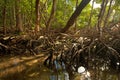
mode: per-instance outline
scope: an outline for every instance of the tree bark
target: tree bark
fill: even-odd
[[[107,25],[110,14],[110,12],[113,10],[111,9],[113,0],[110,0],[110,4],[108,9],[107,14],[104,21],[104,27],[106,27],[106,25]]]
[[[91,0],[82,0],[81,2],[76,9],[68,21],[66,25],[61,31],[63,33],[65,33],[74,23],[76,19],[81,13],[82,11],[87,5],[90,1]]]
[[[88,23],[89,30],[91,27],[91,21],[93,13],[93,9],[95,0],[93,0],[92,3],[91,11],[90,16]]]
[[[35,5],[36,18],[36,21],[35,32],[39,32],[40,30],[40,23],[39,25],[40,21],[40,0],[36,0]]]
[[[99,34],[98,32],[99,36],[100,39],[102,35],[102,26],[101,26],[103,18],[104,18],[105,11],[107,6],[108,0],[103,0],[101,5],[101,9],[98,17],[98,21],[97,26]]]
[[[15,4],[16,16],[16,30],[19,32],[23,32],[22,22],[21,13],[20,4],[20,0],[15,0]]]
[[[56,6],[57,0],[53,0],[53,3],[51,13],[49,18],[47,22],[46,28],[47,28],[48,31],[51,25],[51,23],[55,15]]]
[[[75,24],[74,28],[73,28],[76,33],[77,27],[77,19],[76,17],[75,21],[74,25]],[[78,0],[76,0],[76,9],[78,6]]]
[[[3,14],[3,33],[6,34],[6,0],[4,1]]]

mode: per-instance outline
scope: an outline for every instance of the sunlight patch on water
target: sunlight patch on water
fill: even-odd
[[[38,74],[40,73],[37,72],[29,74],[29,77],[33,77],[37,75],[40,75]]]
[[[26,63],[26,65],[32,66],[33,65],[39,61],[37,60],[33,60],[31,61]]]

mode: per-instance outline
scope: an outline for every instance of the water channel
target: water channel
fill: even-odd
[[[17,56],[11,57],[1,57],[0,60],[0,80],[120,80],[120,73],[119,71],[111,70],[110,70],[106,68],[100,67],[92,68],[88,70],[86,68],[85,72],[79,73],[74,71],[73,74],[69,74],[67,69],[63,69],[62,71],[62,69],[54,70],[49,69],[43,65],[42,64],[42,63],[44,59],[43,59],[42,55],[38,55],[38,56],[31,57],[19,56],[15,57]],[[55,65],[56,63],[58,68],[59,67],[59,63],[58,65],[56,61]],[[64,65],[63,67],[65,67]]]

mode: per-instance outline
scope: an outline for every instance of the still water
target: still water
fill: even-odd
[[[68,73],[69,70],[68,69],[58,70],[60,69],[53,70],[49,69],[43,65],[42,66],[43,59],[41,54],[40,56],[30,57],[16,56],[18,57],[1,57],[0,60],[0,80],[120,80],[120,75],[119,71],[112,70],[100,68],[92,68],[88,70],[85,69],[85,71],[81,73],[78,73],[77,71],[72,74]],[[56,63],[57,67],[58,67],[59,64]]]
[[[56,72],[52,72],[52,71],[48,73],[46,72],[42,72],[42,74],[40,76],[39,80],[120,80],[120,73],[117,73],[105,71],[99,71],[92,70],[88,71],[84,73],[73,72],[75,73],[69,76],[69,75],[70,74],[65,71]],[[89,72],[89,74],[86,73]]]

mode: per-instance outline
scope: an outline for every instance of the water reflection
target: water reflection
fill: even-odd
[[[67,72],[69,70],[66,70],[65,65],[63,62],[61,66],[60,63],[56,61],[53,63],[55,63],[55,67],[57,70],[57,72],[53,72],[50,76],[50,80],[120,80],[120,75],[119,71],[111,70],[106,65],[100,66],[95,66],[88,70],[84,67],[82,66],[78,67],[78,72],[73,72],[75,73],[71,75],[71,74]],[[63,68],[64,66],[64,70]]]
[[[81,74],[76,72],[76,74],[75,72],[72,76],[68,76],[70,75],[66,72],[62,72],[58,73],[55,72],[50,75],[50,80],[120,80],[120,73],[115,73],[111,71],[109,72],[110,71],[106,71],[98,70],[100,71],[96,70],[98,71],[94,70],[90,70],[82,73]],[[73,77],[72,78],[72,79],[69,78]]]
[[[11,60],[12,59],[6,60],[8,59],[4,58],[5,60],[0,63],[0,80],[120,80],[120,71],[110,70],[108,66],[107,68],[107,65],[100,66],[96,65],[98,66],[93,66],[88,69],[87,67],[87,69],[83,67],[80,68],[80,70],[82,69],[83,71],[79,71],[82,73],[74,72],[72,75],[67,71],[70,71],[70,69],[67,70],[67,69],[64,63],[63,62],[61,63],[57,61],[54,62],[54,63],[56,70],[53,70],[49,69],[43,65],[38,64],[40,63],[38,58],[33,58],[26,61],[18,57],[19,58],[15,58]],[[12,65],[9,64],[12,63]],[[7,60],[8,62],[5,61]]]
[[[69,74],[66,72],[61,73],[63,72],[59,73],[55,73],[50,75],[50,80],[69,80]]]
[[[60,63],[59,61],[55,60],[54,59],[55,73],[53,70],[53,72],[50,76],[50,80],[69,80],[69,75],[67,71],[66,73],[66,68],[64,63],[62,62]]]

